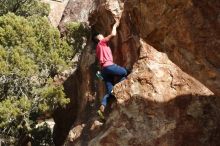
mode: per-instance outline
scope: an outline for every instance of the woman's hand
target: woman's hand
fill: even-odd
[[[116,30],[120,23],[118,19],[117,19],[114,25],[113,24],[112,33],[110,33],[114,36],[116,36],[117,32],[117,30]]]
[[[117,27],[119,26],[120,22],[117,18],[116,21],[114,25],[114,27],[118,28]]]
[[[112,37],[116,36],[117,32],[117,27],[119,26],[120,22],[117,18],[116,21],[114,25],[113,26],[111,34],[106,37],[105,38],[106,41],[109,41]]]

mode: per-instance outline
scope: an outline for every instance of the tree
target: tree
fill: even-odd
[[[25,17],[35,15],[44,16],[48,16],[50,9],[49,5],[45,3],[43,3],[38,0],[0,0],[0,15],[7,14],[9,12],[15,13],[16,15],[25,16]]]
[[[77,53],[82,51],[85,47],[86,41],[87,43],[87,39],[89,36],[89,31],[90,31],[87,25],[83,23],[75,22],[69,22],[71,23],[67,23],[65,27],[66,27],[65,36],[68,43],[69,44],[74,48],[75,48],[76,52]]]
[[[55,85],[53,81],[53,77],[71,66],[71,60],[74,55],[74,50],[69,46],[65,40],[60,39],[60,35],[57,29],[52,27],[46,18],[38,16],[32,16],[25,18],[26,17],[17,16],[13,13],[9,13],[0,17],[0,96],[0,133],[9,136],[17,138],[17,139],[25,135],[30,135],[35,128],[37,123],[36,120],[39,116],[45,113],[49,113],[59,106],[65,106],[69,101],[65,96],[62,85]]]

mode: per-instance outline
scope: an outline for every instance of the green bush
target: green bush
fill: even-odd
[[[53,145],[52,134],[52,133],[48,124],[46,123],[42,124],[44,125],[38,127],[34,129],[31,133],[34,138],[31,142],[32,142],[32,146],[44,146],[48,145],[49,146]]]
[[[69,44],[74,48],[76,53],[79,52],[81,52],[85,46],[88,36],[90,33],[88,27],[86,27],[86,25],[82,23],[76,22],[71,22],[67,24],[66,25],[66,30],[67,28],[66,35],[66,39]]]
[[[38,115],[45,113],[50,113],[59,106],[64,106],[70,101],[65,96],[62,85],[55,85],[53,81],[53,77],[71,66],[71,60],[74,55],[73,49],[69,46],[65,40],[60,39],[59,31],[51,26],[47,19],[39,16],[31,16],[26,18],[10,13],[0,17],[0,95],[0,133],[6,135],[18,138],[31,132],[37,123],[36,120]]]
[[[45,3],[43,3],[38,0],[0,0],[0,15],[3,15],[9,13],[7,12],[12,12],[16,14],[16,15],[25,16],[25,17],[33,15],[46,16],[48,16],[50,9],[49,5]]]

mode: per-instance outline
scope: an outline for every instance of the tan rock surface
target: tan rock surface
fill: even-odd
[[[219,123],[220,117],[218,113],[220,112],[220,103],[218,98],[214,96],[214,94],[197,80],[185,73],[177,66],[169,60],[166,54],[159,52],[152,47],[141,41],[142,43],[141,51],[147,55],[137,61],[134,65],[133,71],[128,78],[128,79],[117,85],[114,89],[114,93],[117,100],[118,104],[114,109],[107,120],[105,129],[102,130],[102,134],[97,136],[89,141],[89,146],[153,146],[157,145],[160,146],[167,145],[171,146],[188,145],[219,145]]]
[[[88,21],[89,13],[95,9],[96,5],[94,1],[95,0],[69,0],[69,2],[65,9],[65,11],[63,13],[61,20],[59,24],[59,28],[62,34],[65,30],[65,24],[69,23],[70,22],[79,22],[88,23]]]
[[[210,0],[211,1],[199,0],[127,0],[98,0],[90,4],[98,6],[91,14],[89,18],[90,24],[102,33],[106,35],[110,33],[115,18],[121,17],[120,24],[117,35],[110,43],[114,56],[114,61],[122,66],[133,67],[132,72],[126,80],[117,85],[114,89],[114,93],[117,101],[113,105],[104,125],[96,129],[94,125],[97,119],[96,112],[100,99],[104,93],[104,88],[103,83],[95,79],[96,64],[95,61],[95,51],[90,42],[81,56],[79,67],[73,76],[66,81],[65,86],[66,91],[71,100],[71,104],[66,111],[60,110],[55,117],[57,129],[56,137],[62,137],[60,143],[64,142],[73,124],[73,127],[84,124],[84,126],[77,138],[66,142],[66,145],[115,146],[178,146],[182,145],[191,146],[215,146],[220,145],[219,141],[220,137],[220,70],[220,44],[219,26],[220,21],[219,17],[220,1]]]
[[[114,42],[115,48],[121,48],[121,50],[125,52],[125,48],[137,50],[137,48],[134,44],[134,37],[139,37],[156,48],[158,50],[167,54],[169,58],[183,70],[201,82],[217,94],[220,95],[220,60],[220,24],[219,13],[220,2],[214,0],[210,1],[184,0],[175,1],[159,0],[151,0],[145,1],[130,0],[123,3],[119,1],[119,5],[123,6],[122,12],[121,25],[119,30],[118,43]],[[119,16],[114,14],[119,10],[111,8],[117,5],[110,0],[108,0],[102,4],[103,6],[98,8],[90,17],[90,22],[95,25],[98,30],[103,33],[109,33],[111,24],[114,22],[113,17],[117,17]],[[123,54],[126,55],[131,51],[127,51]],[[115,54],[116,58],[121,56]],[[130,41],[130,45],[127,41]],[[122,46],[120,45],[128,45],[126,46]],[[119,51],[115,51],[117,54]],[[129,57],[129,59],[134,57]],[[135,55],[136,53],[131,54]]]
[[[64,11],[69,1],[70,0],[40,0],[42,1],[49,4],[50,6],[51,12],[50,10],[49,19],[50,21],[54,27],[57,27],[59,24],[62,17]]]

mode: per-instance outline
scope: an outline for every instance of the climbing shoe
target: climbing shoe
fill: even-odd
[[[97,111],[97,112],[99,116],[102,120],[105,120],[104,113],[100,110]]]
[[[103,79],[102,75],[100,71],[97,71],[96,76],[98,79],[103,80]]]

